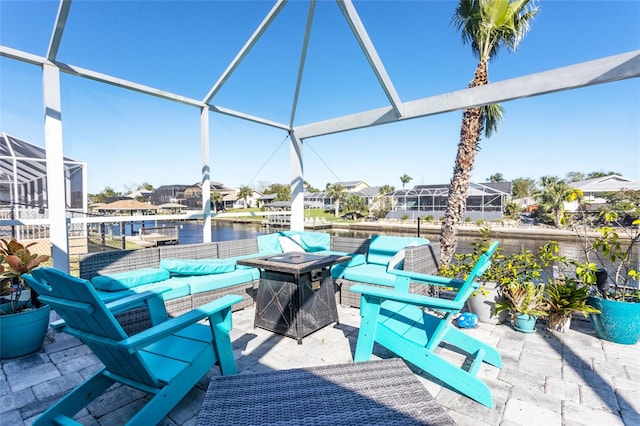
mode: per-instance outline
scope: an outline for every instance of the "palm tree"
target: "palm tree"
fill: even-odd
[[[382,195],[383,196],[394,191],[395,191],[395,187],[390,185],[384,185],[380,187],[379,188],[378,195]]]
[[[218,213],[217,212],[218,210],[218,206],[223,200],[223,196],[219,191],[215,190],[214,190],[210,192],[210,199],[213,206],[214,212]]]
[[[244,200],[244,208],[246,209],[248,206],[247,198],[251,197],[253,194],[253,189],[248,186],[244,185],[239,188],[238,193],[238,197]]]
[[[453,18],[454,25],[461,31],[463,42],[470,44],[474,54],[479,60],[472,81],[468,84],[470,88],[488,84],[488,61],[494,58],[502,47],[514,51],[528,30],[531,21],[539,9],[534,5],[529,6],[530,0],[460,0]],[[466,200],[473,168],[481,136],[483,130],[487,138],[497,131],[498,125],[502,118],[502,108],[498,103],[465,109],[463,114],[459,144],[449,191],[447,208],[440,232],[441,252],[441,261],[445,266],[450,262],[457,247],[457,235],[459,223],[466,209]]]
[[[334,209],[335,217],[339,217],[340,207],[340,202],[341,198],[346,191],[344,187],[338,183],[332,185],[327,183],[326,190],[326,195],[331,199],[334,204]]]
[[[403,186],[402,186],[404,190],[405,184],[406,184],[410,182],[413,178],[409,176],[406,174],[405,174],[400,177],[400,181],[401,180]]]
[[[559,228],[562,227],[562,218],[565,208],[564,202],[569,201],[581,201],[583,196],[582,191],[571,187],[564,181],[554,176],[543,176],[540,180],[541,190],[534,195],[540,204],[539,207],[542,211],[553,213],[555,226]]]

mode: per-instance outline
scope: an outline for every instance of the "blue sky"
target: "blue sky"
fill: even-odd
[[[270,1],[75,1],[72,5],[58,56],[59,61],[201,100],[274,4]],[[496,136],[482,141],[472,179],[481,183],[497,171],[509,179],[550,175],[564,177],[567,172],[615,171],[640,181],[640,78],[504,103],[505,117]],[[88,163],[88,192],[99,192],[108,185],[119,192],[146,181],[153,185],[198,183],[201,177],[199,111],[194,108],[64,74],[61,77],[64,155]],[[305,180],[321,189],[327,182],[362,180],[373,186],[389,184],[401,188],[400,175],[409,174],[412,185],[447,183],[452,175],[462,112],[455,112],[310,139],[305,142]],[[403,102],[466,88],[477,62],[450,22],[456,1],[354,1],[355,6]],[[492,82],[640,49],[640,1],[539,1],[540,11],[517,53],[502,52],[489,66],[489,77]],[[295,120],[297,125],[387,106],[387,101],[334,1],[318,1]],[[308,4],[291,0],[215,98],[214,104],[288,124]],[[289,145],[286,132],[237,119],[210,113],[212,180],[231,186],[289,183]],[[41,71],[38,67],[0,57],[0,131],[44,147]],[[57,1],[0,1],[0,44],[45,56],[58,5]]]

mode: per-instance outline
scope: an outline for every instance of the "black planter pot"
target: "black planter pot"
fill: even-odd
[[[596,277],[596,284],[599,291],[603,293],[606,292],[609,288],[608,275],[606,270],[602,269],[598,269],[595,273]]]

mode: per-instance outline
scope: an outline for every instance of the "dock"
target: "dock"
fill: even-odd
[[[140,229],[136,240],[146,246],[154,246],[165,245],[178,244],[178,226],[169,226],[165,227],[140,228]]]

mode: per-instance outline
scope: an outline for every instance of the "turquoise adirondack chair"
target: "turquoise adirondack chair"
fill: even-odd
[[[477,373],[483,361],[501,369],[502,363],[499,353],[492,347],[468,335],[451,324],[454,315],[460,312],[468,298],[479,285],[476,280],[490,265],[490,258],[499,245],[497,241],[492,243],[488,250],[482,255],[465,281],[400,270],[391,269],[387,272],[395,274],[397,278],[394,290],[362,285],[354,285],[350,290],[361,294],[361,322],[354,359],[355,362],[371,360],[374,343],[378,343],[460,393],[467,396],[488,407],[494,407],[490,391],[486,384],[477,378]],[[409,293],[409,286],[413,282],[457,288],[457,296],[452,300],[442,299]],[[435,350],[443,341],[465,352],[473,361],[468,369],[450,362],[440,356]]]
[[[147,393],[153,397],[126,423],[133,425],[150,425],[159,423],[168,413],[196,384],[214,364],[218,364],[223,375],[237,373],[229,333],[231,326],[231,306],[241,301],[241,296],[227,295],[180,316],[169,320],[162,297],[158,293],[148,292],[137,294],[106,305],[100,298],[89,281],[74,277],[52,268],[40,268],[23,277],[40,295],[40,300],[49,304],[64,319],[56,326],[62,331],[81,339],[103,363],[104,367],[52,406],[36,419],[34,425],[75,424],[72,417],[116,382],[126,385]],[[128,336],[113,315],[146,304],[152,320],[152,327],[132,336]],[[209,325],[197,323],[205,319],[209,320]]]

